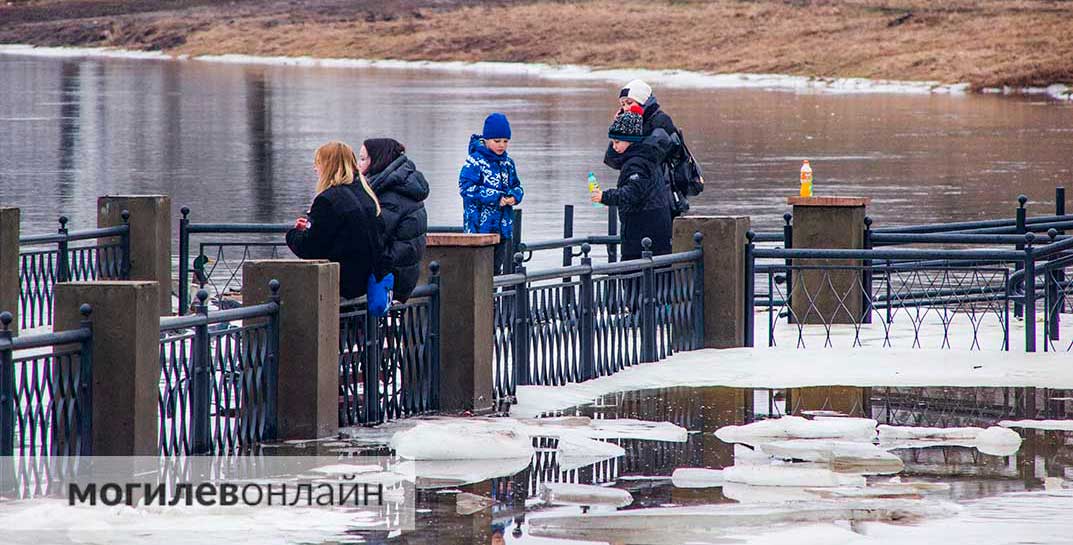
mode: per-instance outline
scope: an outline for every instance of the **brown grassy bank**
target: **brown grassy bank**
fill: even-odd
[[[1073,2],[1061,0],[817,0],[607,1],[565,2],[548,0],[481,2],[466,0],[304,0],[217,3],[200,0],[81,0],[71,1],[39,0],[0,7],[0,42],[46,45],[109,46],[197,54],[235,54],[474,61],[479,60],[581,64],[600,67],[674,68],[714,72],[780,73],[793,75],[968,82],[977,88],[995,86],[1040,86],[1058,82],[1073,82]]]

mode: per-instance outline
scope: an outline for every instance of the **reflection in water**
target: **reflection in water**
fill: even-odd
[[[77,165],[76,160],[80,150],[78,145],[79,137],[81,107],[79,102],[81,98],[80,66],[78,62],[70,61],[64,61],[61,67],[59,118],[59,140],[57,172],[58,176],[57,185],[57,195],[61,203],[71,203],[75,189]]]
[[[466,156],[468,137],[491,110],[505,111],[516,131],[510,147],[526,187],[526,239],[559,236],[563,204],[576,204],[576,233],[606,232],[606,209],[588,206],[585,176],[592,169],[604,184],[612,184],[616,174],[602,165],[607,125],[613,109],[616,84],[543,80],[529,77],[400,70],[243,66],[193,62],[52,59],[0,56],[0,88],[0,202],[23,207],[29,233],[49,230],[60,213],[91,221],[95,195],[109,193],[167,193],[177,206],[191,206],[194,221],[289,221],[309,205],[312,183],[309,159],[316,146],[332,138],[356,144],[367,137],[392,136],[402,141],[433,187],[428,207],[432,225],[458,225],[461,214],[456,175]],[[1012,215],[1014,197],[1023,191],[1034,199],[1033,212],[1050,210],[1054,185],[1073,180],[1067,130],[1073,123],[1073,105],[986,96],[821,95],[749,90],[655,89],[660,101],[681,125],[706,170],[707,190],[692,203],[697,214],[750,214],[759,230],[775,230],[787,208],[784,197],[794,192],[801,157],[813,160],[818,193],[860,194],[874,198],[870,213],[880,225]],[[65,201],[58,186],[79,183],[78,198]],[[68,165],[79,167],[73,180]]]
[[[275,186],[272,132],[271,90],[265,79],[264,71],[251,71],[246,76],[246,109],[248,117],[247,127],[249,143],[248,163],[250,164],[254,189],[252,193],[253,221],[265,223],[273,222],[271,199]]]
[[[676,388],[612,394],[573,410],[555,413],[604,419],[625,418],[672,422],[691,431],[685,443],[630,440],[613,440],[627,451],[625,457],[580,468],[562,468],[556,463],[554,438],[536,438],[537,455],[529,468],[515,475],[460,488],[464,491],[496,499],[495,507],[475,515],[459,516],[452,494],[423,493],[418,507],[429,511],[418,515],[418,531],[391,541],[401,543],[496,543],[501,534],[507,543],[526,542],[526,515],[545,509],[526,500],[538,496],[541,484],[551,482],[608,485],[630,491],[635,500],[626,510],[666,506],[696,506],[742,501],[776,501],[792,497],[813,497],[802,489],[739,485],[690,489],[673,487],[669,477],[677,467],[723,468],[734,464],[733,446],[716,439],[713,432],[725,425],[737,425],[785,412],[832,411],[874,418],[882,424],[940,427],[989,426],[1004,418],[1072,418],[1073,414],[1041,409],[1067,397],[1067,392],[1029,388],[885,388],[819,387],[776,391],[717,388]],[[973,448],[957,445],[898,449],[892,451],[906,464],[901,476],[907,480],[950,483],[952,489],[938,497],[961,501],[1012,492],[1042,489],[1047,476],[1069,479],[1073,472],[1073,432],[1017,430],[1025,440],[1014,456],[992,456]],[[873,484],[890,477],[875,476]],[[644,537],[635,543],[653,543]]]

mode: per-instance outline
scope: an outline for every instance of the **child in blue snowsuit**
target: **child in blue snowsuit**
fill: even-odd
[[[495,248],[494,274],[501,274],[511,258],[510,250],[513,233],[513,207],[521,203],[524,195],[514,162],[506,152],[511,136],[511,129],[506,116],[500,113],[494,113],[486,117],[481,135],[473,134],[470,139],[469,148],[470,154],[462,168],[459,177],[459,187],[464,209],[463,227],[465,233],[491,233],[500,235],[500,241]]]

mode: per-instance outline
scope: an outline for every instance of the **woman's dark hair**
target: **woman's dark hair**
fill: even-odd
[[[380,173],[389,165],[405,152],[405,148],[402,144],[395,140],[390,138],[374,138],[365,140],[363,144],[370,159],[370,165],[365,175],[370,177]]]

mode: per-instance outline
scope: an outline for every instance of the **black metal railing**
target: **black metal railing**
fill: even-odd
[[[208,292],[199,289],[193,315],[161,319],[160,361],[161,377],[158,401],[158,428],[160,451],[164,455],[237,452],[261,442],[275,439],[277,434],[277,383],[279,364],[279,283],[273,280],[269,284],[271,294],[269,302],[210,313],[207,306]]]
[[[190,208],[182,207],[179,225],[178,288],[178,315],[184,315],[190,312],[190,289],[196,285],[197,289],[209,289],[221,307],[226,307],[229,296],[237,294],[241,288],[243,265],[248,261],[256,259],[274,259],[282,257],[294,257],[287,246],[283,236],[294,226],[286,223],[192,223],[189,218]],[[429,233],[441,233],[462,232],[462,227],[444,226],[429,226]],[[191,243],[196,243],[196,256],[191,254]]]
[[[634,364],[657,361],[679,351],[698,349],[702,345],[703,325],[703,257],[698,232],[695,250],[662,256],[652,256],[650,239],[644,241],[645,250],[641,259],[617,263],[594,264],[589,256],[590,244],[582,243],[582,264],[527,273],[521,253],[515,255],[515,272],[494,278],[494,395],[502,404],[514,400],[517,385],[559,385],[609,375]]]
[[[430,266],[429,284],[417,287],[406,302],[393,304],[385,317],[375,317],[368,312],[365,298],[340,301],[339,392],[339,426],[372,425],[395,419],[432,412],[439,408],[440,361],[439,354],[440,281],[438,264],[434,262]]]
[[[903,235],[941,237],[946,244],[974,244],[984,237],[992,244],[1017,244],[1014,249],[983,248],[962,250],[928,248],[866,249],[860,250],[756,248],[751,237],[746,249],[746,288],[751,306],[767,313],[766,335],[757,338],[751,320],[746,321],[747,340],[760,339],[769,345],[834,346],[840,341],[850,346],[917,347],[1009,350],[1012,336],[1011,315],[1023,325],[1025,352],[1035,352],[1039,342],[1036,315],[1043,311],[1043,350],[1072,349],[1054,342],[1060,339],[1060,315],[1065,312],[1069,287],[1065,269],[1073,264],[1073,237],[1064,237],[1051,227],[1043,245],[1033,232],[991,240],[995,235],[948,234]],[[767,287],[757,290],[755,282]]]
[[[0,313],[0,457],[86,456],[92,454],[92,327],[89,321],[91,309],[88,304],[79,308],[83,318],[77,330],[13,337],[10,328],[14,316],[7,312]]]
[[[24,329],[52,325],[53,319],[54,287],[57,283],[73,281],[118,280],[128,279],[130,271],[130,239],[129,214],[125,209],[122,213],[123,224],[118,226],[77,231],[68,231],[68,218],[60,216],[58,233],[20,237],[19,291],[19,326]]]

